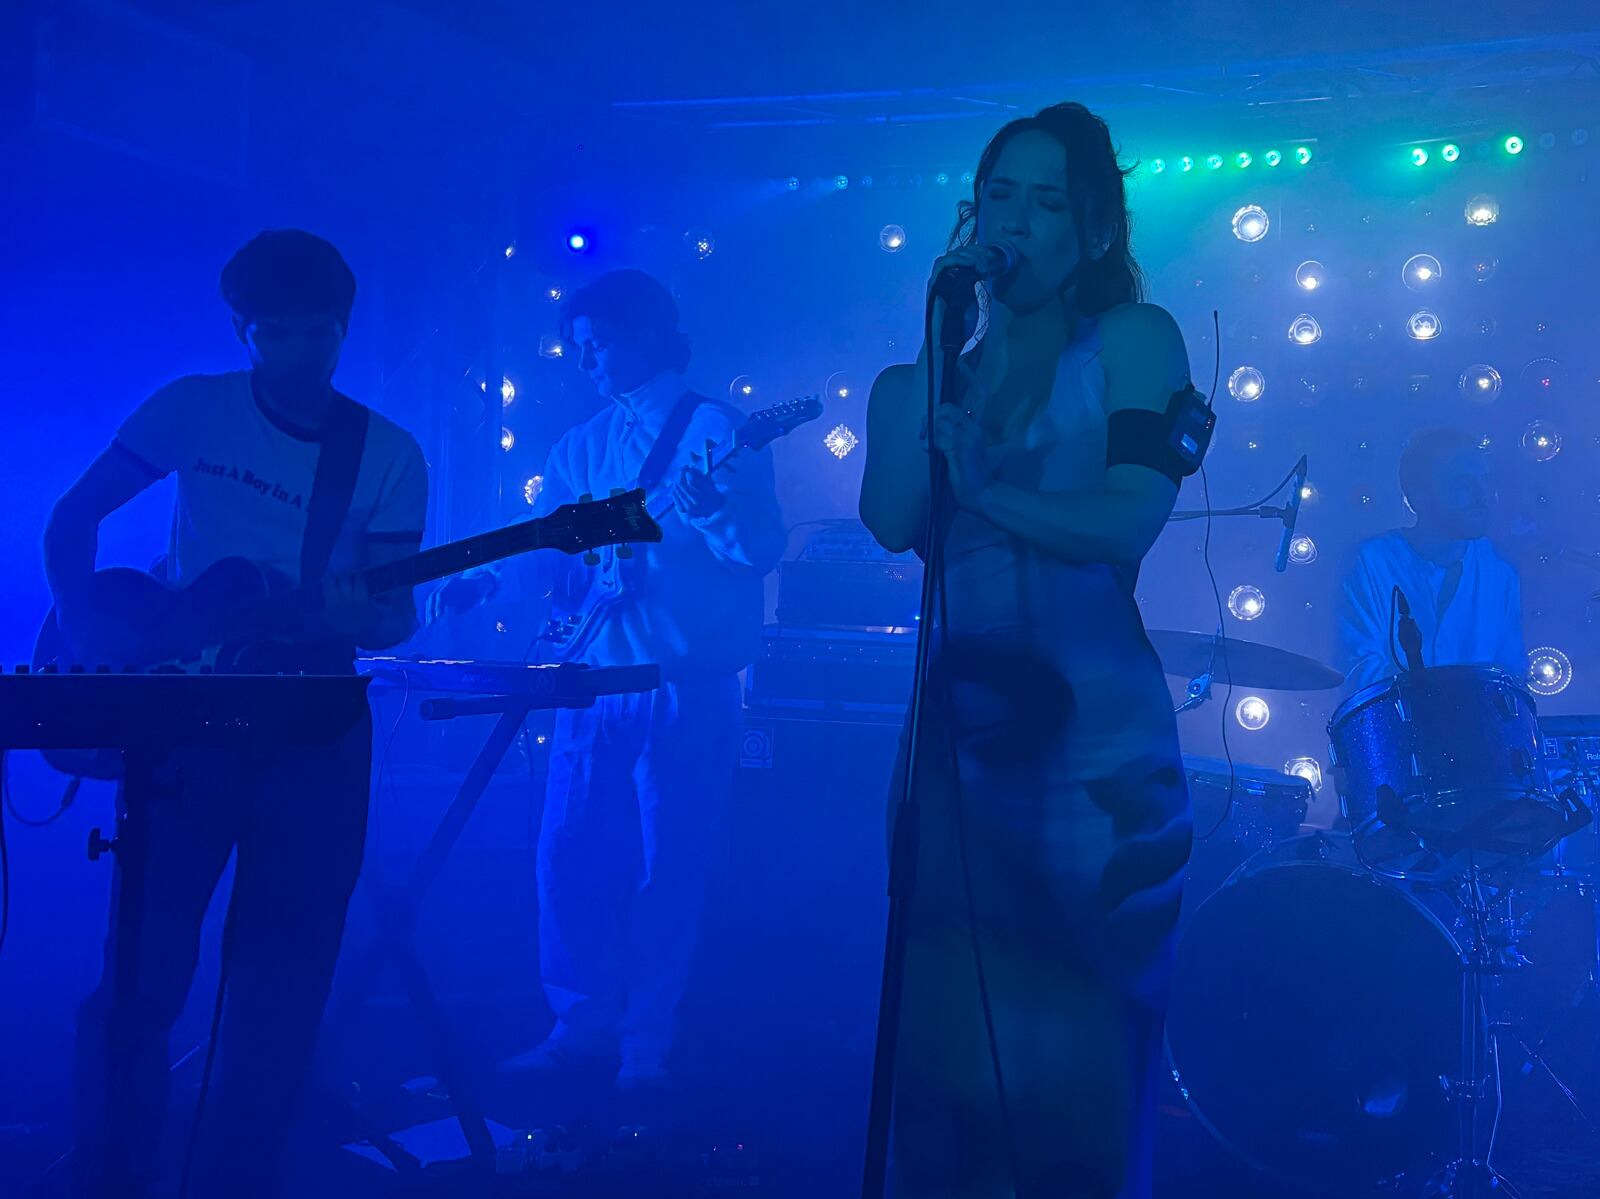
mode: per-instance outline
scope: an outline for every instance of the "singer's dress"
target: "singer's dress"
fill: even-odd
[[[1136,569],[1060,560],[963,511],[951,523],[947,544],[949,652],[936,631],[920,763],[921,836],[895,1094],[895,1194],[905,1199],[1002,1196],[1143,1199],[1149,1195],[1152,1126],[1171,953],[1192,826],[1173,713],[1161,666],[1147,639],[1133,593]],[[1051,397],[1024,433],[992,451],[1002,480],[1038,492],[1102,487],[1107,426],[1098,330],[1087,320],[1061,359]],[[1013,1152],[1008,1151],[980,1000],[958,837],[958,802],[971,878],[971,896],[1001,1061]],[[959,762],[959,788],[953,785],[952,747]]]

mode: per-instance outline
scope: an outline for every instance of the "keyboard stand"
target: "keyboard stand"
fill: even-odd
[[[523,695],[426,699],[418,710],[424,720],[446,720],[466,716],[498,714],[498,718],[431,837],[404,882],[384,889],[372,899],[379,927],[374,941],[356,960],[329,1024],[329,1039],[337,1038],[354,1026],[359,1010],[387,965],[393,963],[432,1048],[433,1059],[475,1164],[493,1168],[495,1149],[470,1071],[416,949],[415,934],[419,907],[442,870],[463,829],[532,710],[592,707],[595,698],[573,699]],[[374,1139],[371,1143],[403,1174],[417,1172],[420,1164],[395,1144]]]

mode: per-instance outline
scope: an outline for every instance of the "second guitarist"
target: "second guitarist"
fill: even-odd
[[[574,632],[568,657],[597,665],[660,664],[664,685],[654,693],[603,697],[591,708],[559,712],[551,758],[538,852],[541,976],[557,1023],[541,1045],[506,1064],[513,1071],[550,1074],[617,1063],[619,1089],[634,1091],[666,1085],[675,1018],[698,930],[711,826],[730,795],[736,770],[741,701],[737,674],[756,656],[763,618],[763,578],[779,561],[786,541],[767,450],[747,451],[711,476],[699,467],[708,444],[726,439],[743,418],[734,407],[692,392],[683,379],[690,358],[676,303],[662,283],[638,271],[615,271],[576,292],[563,308],[562,336],[610,406],[563,436],[550,452],[534,516],[587,493],[603,497],[615,488],[670,489],[674,502],[659,544],[633,547],[631,558],[605,548],[598,563],[513,561],[450,581],[429,598],[429,616],[472,608],[502,590],[532,606],[551,592],[588,616]]]

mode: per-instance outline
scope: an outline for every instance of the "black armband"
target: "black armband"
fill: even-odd
[[[1197,472],[1209,447],[1214,429],[1215,414],[1191,383],[1173,395],[1165,412],[1155,412],[1144,409],[1122,409],[1109,415],[1107,430],[1107,466],[1140,465],[1156,471],[1177,483]]]

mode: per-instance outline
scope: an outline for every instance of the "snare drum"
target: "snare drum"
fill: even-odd
[[[1492,870],[1547,851],[1570,828],[1568,814],[1550,786],[1541,754],[1533,700],[1526,688],[1500,669],[1471,666],[1445,666],[1405,673],[1356,693],[1336,711],[1328,729],[1343,813],[1353,831],[1356,851],[1366,866],[1397,877],[1444,876],[1475,866]]]

